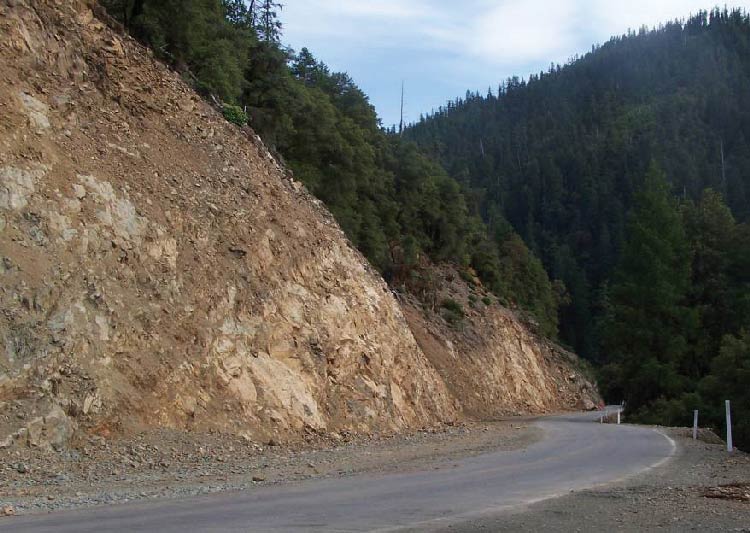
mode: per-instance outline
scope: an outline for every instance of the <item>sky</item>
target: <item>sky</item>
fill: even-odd
[[[491,86],[494,92],[501,81],[515,75],[521,77],[547,69],[551,63],[563,64],[575,55],[590,51],[592,45],[604,43],[613,35],[620,35],[644,25],[650,27],[713,7],[718,1],[687,0],[283,0],[281,19],[284,25],[284,42],[296,51],[306,47],[333,70],[347,72],[369,97],[386,126],[398,123],[402,80],[405,86],[405,121],[410,122],[470,90],[485,93]],[[720,3],[750,10],[750,0]]]

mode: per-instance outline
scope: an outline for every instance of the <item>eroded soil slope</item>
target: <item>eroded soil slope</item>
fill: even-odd
[[[142,47],[105,27],[83,1],[19,0],[0,3],[0,279],[0,445],[60,446],[77,427],[100,435],[149,426],[228,430],[255,438],[307,430],[400,428],[454,418],[457,410],[442,380],[421,352],[387,286],[350,244],[325,209],[284,173],[253,133],[230,125]]]
[[[57,450],[72,440],[79,448],[96,439],[159,428],[240,435],[249,443],[339,432],[359,433],[392,432],[460,418],[589,407],[599,399],[594,388],[577,369],[577,359],[540,339],[501,305],[476,303],[488,294],[444,274],[440,294],[458,299],[468,313],[459,323],[449,323],[439,311],[407,297],[401,307],[381,278],[349,243],[326,209],[281,167],[251,130],[233,127],[140,45],[103,24],[95,4],[80,0],[0,0],[0,289],[0,446],[15,454],[26,447]]]
[[[498,304],[495,298],[483,288],[477,279],[464,280],[453,268],[427,266],[424,273],[441,289],[425,298],[406,298],[402,304],[408,321],[419,344],[459,402],[465,414],[482,419],[514,414],[547,412],[566,409],[591,409],[601,403],[601,398],[577,356],[538,335],[512,311]],[[444,306],[447,301],[460,307],[459,315]]]

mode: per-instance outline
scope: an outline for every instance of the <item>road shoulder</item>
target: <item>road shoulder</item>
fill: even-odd
[[[281,446],[274,443],[259,445],[234,436],[214,433],[202,435],[165,430],[143,434],[127,440],[109,441],[93,439],[77,449],[56,452],[33,449],[0,450],[0,511],[4,508],[15,514],[37,513],[133,501],[194,496],[232,490],[250,490],[269,485],[286,484],[312,479],[334,478],[367,473],[403,472],[447,468],[459,459],[490,452],[521,449],[541,439],[544,432],[525,417],[503,421],[465,424],[426,429],[394,435],[373,435],[367,436],[341,435],[338,440],[318,440]]]
[[[674,456],[661,465],[621,481],[533,504],[525,508],[449,526],[440,531],[455,533],[465,533],[477,531],[509,532],[610,531],[718,531],[750,532],[750,455],[740,452],[727,453],[723,445],[714,438],[706,437],[710,442],[691,440],[684,429],[660,429],[664,433],[678,444]]]

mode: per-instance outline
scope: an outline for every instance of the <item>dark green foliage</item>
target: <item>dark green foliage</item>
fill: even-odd
[[[247,124],[248,118],[247,114],[238,106],[231,105],[225,104],[222,110],[224,116],[228,121],[233,123],[239,126],[243,126]]]
[[[492,304],[492,300],[490,297],[486,296],[482,298],[482,302],[486,305],[488,306]]]
[[[724,399],[732,399],[733,436],[736,444],[746,450],[750,440],[750,366],[750,333],[744,329],[737,336],[727,335],[722,341],[719,355],[712,361],[710,374],[701,381],[699,390],[703,399],[703,407],[710,420],[714,421],[717,429],[722,427],[721,421],[724,417]]]
[[[496,217],[506,218],[536,256],[541,258],[550,278],[563,280],[571,301],[560,310],[560,337],[592,360],[601,354],[595,332],[602,305],[602,289],[609,278],[623,246],[627,213],[633,202],[633,195],[653,159],[666,173],[676,193],[697,200],[705,188],[712,188],[725,196],[734,215],[743,222],[750,218],[750,20],[738,11],[717,11],[697,15],[684,24],[669,23],[657,30],[617,37],[564,67],[556,66],[525,81],[513,77],[502,84],[497,94],[469,93],[466,98],[449,104],[404,132],[406,137],[437,158],[454,178],[471,190],[484,220],[493,227]]]
[[[611,364],[619,366],[617,378],[623,390],[609,390],[610,395],[619,392],[631,409],[638,409],[662,396],[676,397],[686,389],[681,367],[688,353],[689,341],[697,328],[696,314],[685,305],[690,284],[690,252],[681,217],[662,172],[652,165],[641,191],[636,196],[636,202],[627,225],[627,237],[620,262],[615,272],[609,295],[609,303],[603,326],[603,347]]]
[[[746,326],[750,321],[750,274],[746,269],[750,260],[750,233],[746,224],[737,224],[718,193],[707,189],[697,203],[687,202],[680,207],[679,216],[663,190],[657,202],[647,186],[632,217],[643,222],[628,231],[628,239],[608,301],[606,317],[601,326],[608,363],[599,371],[603,392],[609,399],[626,398],[634,418],[643,422],[676,425],[690,425],[692,409],[700,409],[702,422],[710,424],[721,434],[724,430],[724,399],[732,400],[735,412],[736,443],[744,448],[750,445],[750,426],[747,418],[750,402],[746,389],[750,354]],[[636,243],[651,242],[649,252],[639,252]]]
[[[441,302],[442,315],[448,323],[455,325],[460,324],[463,319],[464,319],[465,315],[463,308],[460,303],[452,299],[448,298]]]
[[[598,364],[601,388],[611,402],[627,398],[632,415],[643,421],[688,424],[694,407],[704,411],[703,420],[723,430],[723,399],[731,399],[746,421],[750,401],[738,381],[746,366],[747,330],[750,325],[750,129],[750,19],[742,11],[716,10],[658,28],[618,37],[564,67],[554,67],[525,81],[513,77],[501,86],[497,96],[471,93],[407,129],[404,136],[438,159],[478,204],[478,211],[493,233],[506,219],[532,252],[542,259],[549,278],[563,280],[566,291],[541,291],[559,295],[561,339]],[[534,297],[536,316],[545,315],[544,298]],[[750,447],[745,425],[737,442]],[[516,299],[525,292],[517,282],[510,291]],[[499,254],[505,262],[514,256],[506,251]],[[493,279],[492,269],[482,278]]]
[[[465,269],[461,269],[459,272],[459,277],[467,283],[473,285],[474,283],[474,277],[470,272]]]
[[[222,0],[101,0],[103,4],[113,16],[119,19],[133,35],[148,44],[158,56],[168,61],[194,83],[196,89],[206,95],[213,95],[225,101],[235,102],[240,97],[244,83],[244,70],[251,44],[255,39],[255,34],[250,28],[234,26],[226,17],[226,10]]]
[[[462,316],[464,315],[463,308],[460,303],[452,299],[448,298],[443,300],[440,307],[446,308],[445,309],[454,313],[457,315]]]
[[[747,417],[750,406],[747,383],[750,369],[750,339],[744,330],[750,319],[747,302],[750,297],[750,275],[746,269],[750,256],[750,233],[746,224],[737,224],[719,194],[707,189],[697,203],[686,202],[677,210],[662,184],[657,190],[647,181],[644,191],[637,195],[638,200],[628,227],[628,239],[604,307],[606,312],[601,324],[607,363],[598,372],[603,395],[611,400],[626,398],[631,418],[638,421],[670,425],[690,425],[693,409],[700,409],[702,425],[712,425],[719,434],[724,434],[724,400],[730,399],[734,406],[736,443],[742,447],[750,446],[750,424]]]

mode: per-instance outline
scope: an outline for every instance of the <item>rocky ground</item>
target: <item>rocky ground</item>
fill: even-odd
[[[696,531],[719,531],[750,532],[750,455],[741,452],[727,453],[722,442],[713,434],[706,432],[698,442],[693,441],[684,429],[665,430],[677,443],[677,454],[665,465],[618,483],[575,493],[566,496],[537,503],[519,511],[475,520],[445,528],[444,532],[461,533],[480,531],[504,532],[613,531],[668,531],[673,532]]]
[[[541,431],[529,425],[528,419],[518,418],[509,421],[442,426],[396,435],[375,434],[365,437],[339,433],[320,435],[310,431],[304,442],[283,444],[272,440],[263,444],[221,433],[197,434],[164,430],[147,432],[130,439],[109,441],[96,436],[73,451],[48,452],[30,448],[0,450],[0,509],[9,514],[31,513],[102,504],[121,503],[136,499],[187,496],[227,490],[246,489],[259,485],[288,482],[305,479],[343,476],[364,472],[377,472],[434,467],[457,458],[495,450],[521,448],[541,437]]]
[[[541,437],[541,431],[530,424],[530,418],[516,418],[503,421],[428,428],[401,435],[375,434],[365,437],[345,433],[327,434],[309,433],[303,443],[282,443],[271,441],[262,444],[220,433],[196,434],[173,431],[152,431],[127,440],[91,439],[73,451],[47,452],[36,449],[0,449],[0,511],[9,515],[41,512],[142,499],[180,497],[316,478],[327,478],[397,470],[436,468],[462,457],[498,450],[523,448]],[[700,440],[694,443],[685,429],[664,429],[677,443],[676,455],[660,467],[616,483],[537,503],[527,508],[447,527],[445,532],[500,531],[750,531],[750,455],[737,451],[728,455],[722,442],[710,432],[703,432]]]

